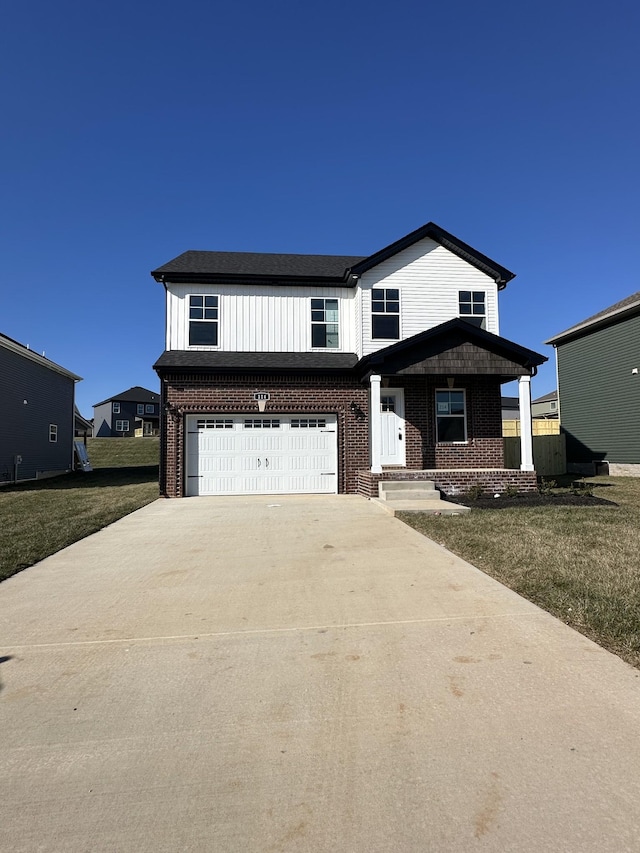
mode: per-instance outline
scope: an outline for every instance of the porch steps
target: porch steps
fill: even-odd
[[[420,512],[435,515],[460,515],[470,511],[470,508],[442,500],[440,493],[435,487],[434,481],[380,481],[378,485],[379,497],[372,500],[385,509],[389,514],[394,515],[398,512]]]

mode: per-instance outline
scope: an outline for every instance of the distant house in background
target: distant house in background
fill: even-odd
[[[611,474],[640,476],[640,292],[637,292],[548,340],[556,348],[559,383],[559,406],[562,431],[566,434],[567,460],[570,471],[589,474],[608,470]]]
[[[160,394],[143,388],[136,386],[94,405],[94,414],[93,437],[146,437],[159,435],[160,405]]]
[[[555,390],[545,395],[539,397],[532,401],[532,418],[557,419],[559,415],[558,408],[558,392]]]
[[[518,397],[502,397],[502,437],[521,436],[521,427]],[[544,416],[534,413],[534,402],[540,402],[551,395],[545,395],[532,403],[532,436],[551,435],[557,435],[560,431],[560,426],[556,416]]]
[[[92,437],[93,426],[92,422],[83,417],[76,406],[75,408],[74,421],[74,434],[76,438],[87,438]]]
[[[502,416],[502,420],[505,421],[515,420],[519,419],[519,397],[501,397]]]
[[[0,421],[0,483],[5,483],[36,479],[65,473],[74,469],[73,441],[74,437],[75,383],[80,377],[7,336],[0,334],[0,398],[2,402],[2,417]]]

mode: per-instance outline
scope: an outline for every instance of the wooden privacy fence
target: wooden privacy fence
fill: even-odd
[[[534,418],[532,421],[532,431],[534,436],[539,435],[556,435],[560,433],[560,422],[556,419],[538,419]],[[502,420],[502,433],[504,437],[511,436],[520,436],[520,420]]]
[[[536,473],[541,476],[553,476],[566,473],[566,449],[565,435],[533,435],[533,456]],[[521,463],[520,444],[520,437],[505,437],[504,442],[504,461],[505,467],[518,469]]]

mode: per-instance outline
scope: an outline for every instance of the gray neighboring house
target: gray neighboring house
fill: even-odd
[[[554,390],[533,400],[532,403],[532,417],[544,419],[557,419],[559,415],[558,406],[558,392]]]
[[[2,402],[2,417],[0,421],[0,484],[41,478],[65,473],[74,469],[74,434],[75,384],[80,377],[7,336],[0,334],[0,398]]]
[[[139,386],[135,386],[94,405],[93,437],[147,437],[159,435],[160,407],[160,393],[150,391]]]
[[[613,475],[640,475],[640,291],[630,296],[546,341],[556,348],[558,376],[559,410],[562,432],[566,434],[568,471],[589,474],[609,471]]]

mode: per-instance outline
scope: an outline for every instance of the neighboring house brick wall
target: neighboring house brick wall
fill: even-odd
[[[595,331],[574,340],[559,344],[557,348],[561,427],[567,438],[567,463],[579,463],[606,460],[613,463],[640,464],[640,374],[632,374],[632,368],[640,368],[640,315]]]
[[[45,473],[64,472],[73,469],[74,401],[74,380],[18,354],[0,347],[0,396],[2,400],[3,416],[0,420],[0,482],[14,480],[14,458],[18,454],[23,457],[18,469],[18,479],[33,479]],[[49,442],[49,424],[57,425],[57,442]]]

